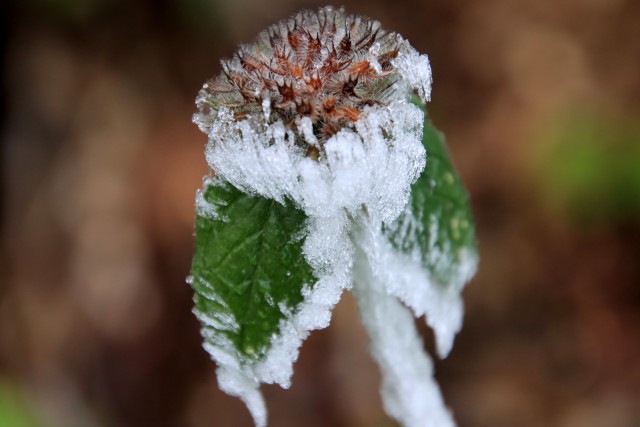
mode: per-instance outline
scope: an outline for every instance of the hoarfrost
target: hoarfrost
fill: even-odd
[[[206,200],[204,193],[209,185],[213,185],[213,178],[207,175],[203,180],[203,188],[201,191],[200,189],[196,191],[196,211],[197,215],[218,220],[227,221],[227,219],[220,216],[217,210],[215,205]]]
[[[420,54],[404,39],[398,57],[391,61],[397,69],[402,78],[401,82],[410,88],[417,91],[420,98],[424,103],[430,101],[431,95],[432,72],[429,60],[426,54]]]
[[[203,347],[218,366],[216,371],[220,388],[229,395],[239,397],[245,404],[253,417],[256,427],[265,427],[267,416],[266,406],[259,388],[260,383],[250,368],[243,362],[244,358],[235,348],[233,344],[225,335],[213,332],[212,329],[219,331],[239,331],[239,324],[222,298],[215,294],[204,294],[201,290],[200,295],[219,305],[221,309],[211,313],[204,313],[194,308],[194,314],[203,325],[201,333],[205,341]],[[208,286],[202,289],[212,288]]]
[[[457,253],[457,259],[453,259],[449,241],[441,247],[437,246],[438,226],[437,218],[431,216],[428,220],[430,238],[426,248],[422,248],[417,244],[413,244],[410,251],[403,252],[395,250],[387,237],[380,234],[374,235],[376,253],[372,256],[372,262],[383,267],[377,272],[384,280],[387,292],[399,298],[414,311],[417,317],[425,315],[426,323],[434,330],[438,355],[444,359],[452,349],[455,336],[461,329],[464,310],[461,294],[463,287],[475,274],[478,262],[477,252],[470,248],[464,248]],[[396,243],[417,241],[417,234],[423,232],[425,218],[416,219],[409,204],[400,216]],[[447,283],[437,280],[431,272],[423,267],[426,264],[433,267],[434,271],[441,271],[445,268],[449,273]]]
[[[337,303],[343,290],[350,287],[353,247],[349,237],[351,218],[365,205],[370,215],[381,221],[391,221],[401,213],[408,201],[410,187],[424,168],[425,152],[421,143],[423,116],[419,108],[405,101],[397,101],[387,106],[366,109],[356,124],[356,130],[343,129],[324,143],[324,157],[319,162],[311,159],[295,144],[294,135],[279,121],[269,125],[251,120],[236,122],[226,110],[219,110],[217,120],[211,122],[206,158],[217,175],[243,191],[279,201],[291,198],[309,217],[303,252],[319,281],[305,290],[305,299],[294,315],[281,322],[279,334],[274,337],[264,359],[255,364],[239,363],[234,365],[227,362],[234,353],[230,344],[226,343],[206,347],[214,360],[224,368],[219,375],[220,387],[246,402],[257,424],[262,420],[262,406],[257,403],[257,383],[276,383],[289,388],[293,362],[297,359],[300,346],[311,330],[328,326],[333,306]],[[216,218],[215,207],[198,197],[198,210]],[[303,132],[307,125],[301,119]]]
[[[380,73],[382,72],[382,68],[378,60],[378,55],[380,51],[381,47],[380,43],[376,42],[372,46],[369,50],[368,60],[371,68],[375,71],[375,72]]]
[[[255,379],[245,375],[243,372],[237,369],[230,369],[225,366],[219,366],[216,371],[220,388],[227,394],[238,397],[244,402],[252,415],[256,427],[265,427],[267,423],[267,414],[266,407],[263,396],[259,390],[259,384]]]
[[[255,366],[254,373],[260,382],[278,384],[288,389],[293,371],[293,363],[297,358],[300,346],[311,330],[328,327],[332,309],[339,300],[343,290],[351,286],[351,263],[353,249],[345,227],[347,217],[343,214],[321,220],[312,217],[308,235],[303,248],[307,260],[319,278],[318,282],[303,290],[304,301],[293,316],[281,321],[280,332],[273,340],[265,358]]]
[[[399,301],[405,302],[417,315],[426,314],[427,321],[436,333],[439,354],[444,357],[451,348],[455,334],[460,328],[463,310],[459,291],[475,270],[475,255],[468,254],[452,286],[439,286],[420,265],[419,253],[405,255],[396,251],[382,233],[382,224],[395,220],[407,206],[411,187],[425,167],[426,154],[422,143],[423,111],[406,101],[415,91],[425,103],[431,94],[431,70],[427,56],[418,54],[401,36],[395,36],[399,47],[398,55],[390,63],[396,68],[398,77],[385,102],[362,108],[352,126],[340,128],[329,137],[320,139],[310,117],[298,117],[285,123],[277,114],[268,93],[256,92],[261,97],[260,112],[240,116],[225,105],[210,103],[206,85],[196,101],[201,110],[192,119],[209,138],[205,153],[208,164],[218,177],[245,192],[281,202],[292,200],[308,216],[303,252],[318,281],[303,288],[304,301],[281,322],[264,357],[256,362],[238,353],[229,340],[209,332],[207,328],[234,330],[237,325],[236,319],[196,314],[203,324],[204,347],[216,362],[220,389],[245,401],[258,427],[266,426],[266,409],[259,387],[260,383],[276,383],[286,388],[290,386],[293,362],[297,359],[300,346],[311,330],[323,328],[329,324],[332,309],[344,290],[354,286],[364,323],[371,336],[371,350],[384,372],[383,397],[386,411],[406,427],[447,427],[455,426],[432,377],[432,363],[424,351],[410,312]],[[221,220],[215,205],[207,202],[200,191],[196,196],[198,214]],[[378,60],[381,45],[375,42],[368,50],[367,61],[376,74],[384,71]],[[318,148],[317,160],[308,155],[308,146]],[[338,25],[334,42],[342,39],[344,30]],[[407,227],[411,226],[412,217],[407,217]],[[205,179],[205,185],[219,185]],[[325,46],[322,55],[330,55]],[[276,77],[275,84],[285,85]],[[371,32],[380,24],[374,23]]]
[[[264,97],[263,96],[262,104],[261,104],[265,121],[268,121],[269,118],[271,113],[271,102],[270,97],[266,93]]]
[[[387,281],[394,278],[381,274],[386,265],[382,264],[385,260],[383,256],[386,251],[376,247],[379,240],[381,224],[370,219],[365,213],[358,216],[358,222],[352,234],[356,248],[353,292],[356,296],[362,320],[370,338],[370,351],[382,370],[383,376],[382,395],[384,407],[387,413],[401,423],[405,427],[454,427],[455,425],[450,413],[445,406],[438,386],[433,376],[433,364],[426,352],[414,324],[414,319],[409,310],[403,306],[397,298],[387,292]],[[384,266],[380,270],[375,266]]]
[[[209,130],[209,143],[206,150],[206,157],[210,167],[220,176],[242,191],[283,202],[287,198],[291,199],[311,217],[330,217],[343,210],[354,212],[363,204],[385,221],[391,220],[398,216],[408,201],[410,187],[424,167],[426,154],[421,143],[423,115],[419,108],[403,100],[384,106],[366,108],[356,123],[356,130],[342,129],[324,143],[324,157],[319,161],[309,158],[295,142],[295,135],[280,121],[270,124],[251,119],[236,122],[228,110],[221,109]],[[310,123],[301,118],[300,123],[301,132],[309,142],[315,143]]]

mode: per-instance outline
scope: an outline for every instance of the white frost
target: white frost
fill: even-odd
[[[304,301],[294,315],[282,321],[279,328],[280,332],[271,342],[271,346],[265,358],[254,367],[256,378],[261,382],[278,384],[285,388],[289,388],[293,369],[293,362],[297,359],[300,346],[311,330],[324,328],[329,325],[332,309],[339,300],[343,290],[351,286],[351,264],[353,248],[344,225],[346,224],[346,215],[343,213],[332,218],[321,220],[311,218],[307,237],[303,249],[307,260],[320,279],[313,286],[303,289]]]
[[[444,403],[438,386],[433,376],[433,364],[423,347],[423,343],[417,332],[411,312],[400,303],[396,297],[388,294],[385,286],[388,277],[379,274],[385,267],[382,259],[376,258],[379,254],[375,249],[377,238],[380,233],[380,224],[370,219],[365,213],[358,217],[358,222],[352,234],[356,245],[356,256],[354,266],[354,283],[353,292],[357,299],[362,320],[370,338],[370,351],[382,370],[383,376],[382,395],[384,407],[387,413],[398,421],[405,427],[454,427],[455,423]],[[374,266],[383,266],[378,269]]]
[[[305,299],[295,314],[283,321],[264,359],[254,364],[228,362],[236,352],[228,342],[205,346],[224,374],[219,376],[220,387],[246,402],[258,425],[263,416],[263,406],[257,403],[257,383],[276,383],[289,388],[293,362],[297,359],[300,346],[311,330],[328,327],[333,306],[339,301],[342,291],[350,287],[353,247],[349,237],[351,218],[365,205],[370,215],[381,221],[391,221],[401,213],[408,202],[410,187],[424,168],[425,152],[421,143],[423,115],[419,108],[405,101],[397,101],[385,107],[369,108],[364,111],[353,130],[343,129],[324,143],[325,157],[317,161],[309,158],[294,143],[295,135],[279,121],[269,125],[250,119],[238,123],[227,110],[219,110],[216,120],[209,122],[209,143],[206,150],[207,161],[217,175],[243,191],[283,202],[287,198],[293,200],[309,217],[303,252],[319,281],[305,290]],[[216,217],[215,206],[208,204],[200,194],[198,198],[198,211]],[[307,141],[312,142],[311,122],[299,120],[299,127]]]
[[[207,162],[216,175],[244,192],[283,202],[290,198],[308,217],[303,253],[319,281],[304,288],[304,302],[281,322],[278,333],[273,336],[265,357],[256,363],[239,354],[230,341],[206,328],[234,330],[236,319],[196,314],[204,325],[205,348],[218,365],[218,379],[221,389],[242,399],[248,407],[258,427],[266,426],[266,408],[259,390],[260,383],[276,383],[286,388],[290,385],[292,366],[309,331],[329,325],[332,309],[355,278],[355,289],[363,319],[372,339],[372,352],[384,372],[383,394],[386,410],[406,427],[446,427],[455,426],[432,377],[432,363],[424,351],[410,313],[398,300],[402,300],[419,315],[426,314],[427,322],[435,330],[439,353],[446,356],[460,327],[463,309],[459,294],[470,273],[461,273],[460,286],[440,287],[430,279],[415,256],[397,253],[382,234],[381,225],[395,220],[407,206],[411,186],[425,167],[425,151],[421,142],[424,116],[420,109],[406,101],[413,90],[426,102],[431,96],[431,70],[427,56],[419,54],[402,38],[401,50],[393,62],[401,78],[396,83],[396,99],[383,106],[365,107],[352,130],[345,127],[322,143],[319,160],[309,158],[299,142],[319,146],[310,118],[298,118],[293,125],[273,120],[269,98],[262,101],[262,113],[237,121],[230,110],[222,107],[194,115],[194,122],[208,135]],[[219,219],[216,206],[207,202],[200,191],[197,196],[197,213]],[[365,225],[357,235],[352,228],[356,218]],[[373,44],[368,55],[374,59],[381,46]],[[371,67],[380,71],[380,63],[371,60]],[[199,106],[207,103],[202,94],[197,101]],[[469,271],[476,267],[471,260]]]
[[[266,407],[263,396],[259,390],[259,384],[256,380],[245,375],[242,372],[235,369],[230,369],[225,366],[219,366],[216,371],[220,388],[227,394],[238,397],[244,402],[252,415],[256,427],[265,427],[267,423],[267,414]]]
[[[343,129],[326,141],[324,147],[326,158],[316,161],[307,157],[302,149],[295,145],[295,135],[279,121],[269,124],[249,119],[237,122],[228,110],[221,109],[209,130],[209,143],[206,150],[206,158],[212,170],[242,191],[282,202],[289,197],[311,217],[332,217],[344,210],[354,212],[363,204],[383,220],[391,220],[399,215],[408,201],[410,187],[424,167],[426,154],[421,143],[423,114],[419,108],[405,101],[396,101],[386,106],[366,108],[356,123],[356,130]],[[308,121],[302,118],[298,123],[304,136],[309,142],[315,143]]]
[[[417,91],[420,98],[424,103],[430,101],[431,95],[432,73],[430,63],[427,55],[418,53],[406,40],[402,40],[402,48],[397,57],[392,62],[402,78],[400,82],[409,88]]]
[[[378,232],[370,236],[373,241],[369,253],[372,264],[380,266],[376,273],[383,279],[387,292],[399,298],[414,311],[416,316],[425,315],[426,323],[434,330],[438,355],[444,359],[452,349],[455,335],[461,330],[464,310],[461,294],[464,287],[476,272],[478,261],[477,253],[470,248],[464,248],[457,254],[458,258],[447,283],[442,283],[435,279],[430,272],[422,266],[426,255],[427,264],[437,269],[443,266],[449,267],[453,261],[449,250],[444,250],[436,245],[438,221],[432,216],[429,220],[429,232],[430,240],[424,254],[419,246],[415,245],[411,253],[402,253],[393,248],[387,237]],[[408,205],[401,217],[399,241],[415,241],[418,233],[422,232],[424,218],[420,220],[415,218]]]

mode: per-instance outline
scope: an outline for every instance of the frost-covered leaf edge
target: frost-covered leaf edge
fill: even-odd
[[[397,297],[387,291],[389,276],[384,273],[388,256],[398,251],[389,245],[379,246],[385,240],[379,222],[372,219],[364,211],[355,217],[351,235],[356,249],[353,272],[354,281],[353,291],[363,325],[369,336],[369,349],[372,356],[379,366],[382,374],[381,396],[385,412],[400,423],[404,427],[455,427],[455,423],[450,412],[445,405],[441,392],[433,374],[433,362],[424,348],[424,344],[416,327],[413,314]]]
[[[243,193],[220,178],[206,178],[203,189],[197,192],[196,241],[190,283],[194,290],[194,313],[201,322],[205,348],[218,365],[218,380],[221,388],[228,393],[239,397],[246,403],[258,426],[266,425],[266,409],[258,388],[260,380],[255,371],[267,356],[286,319],[296,312],[304,298],[303,291],[316,281],[302,253],[301,232],[306,223],[306,215],[288,203],[283,204],[257,196]]]
[[[344,226],[347,222],[346,213],[328,218],[305,218],[304,227],[292,235],[292,241],[301,242],[305,262],[312,269],[314,277],[321,277],[315,283],[302,287],[302,302],[284,318],[279,320],[278,331],[271,336],[269,348],[257,357],[249,358],[237,351],[225,351],[234,346],[226,339],[209,342],[212,335],[206,333],[206,322],[211,323],[211,318],[205,319],[195,307],[194,312],[203,324],[204,347],[218,366],[217,371],[219,387],[228,394],[239,397],[247,405],[257,427],[266,426],[266,409],[263,397],[259,390],[260,383],[275,383],[285,388],[289,388],[294,363],[298,356],[300,346],[311,330],[324,328],[329,325],[332,309],[339,300],[343,290],[351,287],[351,271],[353,248],[348,236],[348,230]],[[231,222],[230,218],[224,215],[225,202],[213,204],[205,198],[207,188],[221,186],[245,197],[262,197],[243,193],[220,177],[204,179],[204,189],[198,191],[196,196],[197,220]],[[197,285],[197,275],[191,275],[188,281],[192,286]],[[332,245],[325,245],[326,236],[332,236]],[[302,213],[289,203],[286,208]],[[271,203],[280,203],[274,200],[261,198]],[[215,300],[214,295],[208,294],[209,299]]]
[[[423,137],[422,141],[427,153],[426,166],[419,178],[412,186],[410,200],[402,214],[393,223],[383,226],[385,237],[379,236],[377,244],[387,270],[380,273],[387,276],[386,284],[388,292],[398,297],[413,310],[417,316],[426,315],[427,324],[435,331],[437,348],[440,357],[446,357],[452,348],[454,337],[462,327],[463,305],[460,294],[464,286],[476,273],[478,262],[478,254],[473,219],[468,195],[454,167],[446,147],[443,134],[433,126],[424,107],[418,99],[413,102],[425,112]]]
[[[192,268],[192,286],[196,292],[194,298],[196,305],[195,312],[206,330],[217,330],[230,340],[243,361],[260,360],[264,355],[281,319],[290,315],[303,300],[303,289],[315,282],[312,270],[303,258],[301,233],[305,225],[306,215],[289,203],[282,204],[259,196],[245,194],[218,178],[207,182],[203,191],[199,196],[199,211],[196,218],[196,243]]]

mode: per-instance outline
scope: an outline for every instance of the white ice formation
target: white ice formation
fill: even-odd
[[[309,216],[303,251],[319,282],[305,289],[305,299],[299,308],[280,324],[280,334],[274,337],[265,357],[253,365],[242,364],[223,343],[204,345],[218,365],[218,382],[223,390],[242,399],[247,405],[258,427],[266,426],[266,408],[258,387],[262,383],[276,383],[288,388],[300,346],[311,330],[323,328],[329,324],[332,309],[345,289],[350,289],[354,282],[363,321],[372,338],[371,351],[384,372],[383,396],[386,410],[406,427],[448,427],[454,425],[432,376],[432,366],[414,326],[411,314],[398,300],[402,300],[419,315],[426,314],[428,323],[435,329],[440,354],[448,353],[462,318],[462,305],[459,294],[469,275],[466,271],[458,284],[445,292],[431,280],[416,260],[393,249],[381,232],[382,224],[395,220],[407,207],[411,186],[423,170],[428,156],[421,142],[424,116],[422,110],[407,101],[415,92],[425,102],[430,98],[431,71],[427,55],[419,55],[401,36],[393,35],[397,53],[382,67],[379,43],[373,43],[361,61],[368,60],[373,71],[389,73],[390,63],[394,71],[393,90],[385,92],[384,101],[361,106],[353,123],[327,135],[316,134],[318,127],[308,116],[289,121],[274,114],[272,95],[258,89],[257,110],[245,109],[238,115],[234,95],[230,107],[212,99],[210,83],[206,84],[197,101],[201,111],[194,115],[194,121],[208,136],[206,159],[215,174],[244,192],[279,201],[291,200]],[[342,23],[370,22],[324,7],[321,12]],[[215,209],[200,197],[197,201],[199,212],[215,216]],[[333,37],[336,46],[345,35],[339,27]],[[319,147],[317,159],[309,155],[309,147]],[[320,32],[317,24],[309,33]]]

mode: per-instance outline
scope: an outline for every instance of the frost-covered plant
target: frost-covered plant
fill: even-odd
[[[196,246],[190,282],[195,292],[195,314],[201,322],[205,348],[217,364],[218,383],[224,391],[245,401],[257,426],[266,426],[266,408],[258,385],[272,382],[288,388],[300,346],[311,330],[328,326],[331,312],[345,288],[354,292],[365,328],[371,336],[371,352],[383,371],[382,395],[386,411],[406,427],[443,427],[455,425],[433,378],[432,365],[415,327],[413,315],[424,316],[435,332],[438,354],[444,358],[449,352],[462,321],[461,289],[474,273],[477,265],[474,231],[466,194],[448,158],[442,137],[425,118],[424,105],[431,96],[431,70],[427,56],[418,54],[401,35],[383,30],[377,22],[327,7],[314,11],[304,11],[261,32],[254,44],[241,46],[231,59],[222,61],[222,74],[205,83],[199,94],[194,122],[209,136],[205,155],[212,172],[197,195]]]

